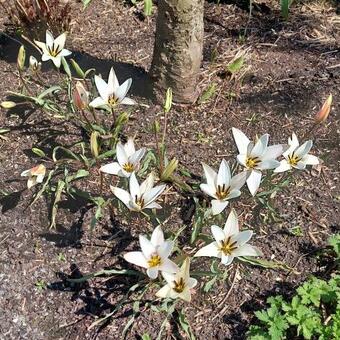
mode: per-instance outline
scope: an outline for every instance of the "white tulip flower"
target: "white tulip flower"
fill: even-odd
[[[59,35],[55,40],[52,34],[47,29],[46,34],[46,43],[41,42],[34,40],[35,44],[41,49],[43,53],[42,56],[42,61],[52,60],[52,61],[57,68],[60,68],[61,64],[61,58],[69,55],[73,53],[72,52],[66,49],[64,49],[66,38],[66,33],[61,33],[63,34]]]
[[[102,108],[111,111],[117,104],[134,105],[137,103],[133,100],[126,97],[126,95],[130,88],[132,83],[132,79],[130,78],[125,81],[121,86],[119,83],[113,67],[112,67],[109,74],[108,83],[107,83],[99,76],[95,75],[95,83],[100,96],[94,99],[89,105],[95,108]]]
[[[291,138],[288,139],[288,143],[289,147],[282,155],[283,155],[285,159],[281,161],[279,166],[273,171],[276,173],[283,172],[295,168],[301,170],[305,169],[306,165],[315,165],[319,164],[319,160],[316,156],[308,154],[313,144],[311,140],[307,141],[300,146],[298,139],[295,133],[293,133]]]
[[[160,209],[162,208],[159,204],[155,202],[157,198],[161,195],[167,185],[164,184],[154,187],[154,176],[152,172],[140,186],[137,180],[135,173],[133,172],[130,177],[129,186],[129,192],[117,187],[110,186],[111,190],[115,196],[123,202],[129,210],[139,212],[145,209]]]
[[[226,208],[228,204],[230,199],[240,196],[241,194],[240,188],[245,184],[247,173],[243,172],[233,177],[231,176],[231,172],[228,163],[223,159],[220,165],[218,173],[217,173],[209,166],[203,163],[203,167],[207,183],[200,185],[201,190],[210,196],[214,198],[211,203],[212,203],[212,212],[214,216],[220,213]]]
[[[235,257],[246,256],[262,256],[261,251],[257,247],[247,244],[253,234],[253,232],[249,230],[239,232],[238,219],[236,212],[232,209],[227,219],[224,229],[222,229],[218,226],[215,225],[211,226],[211,231],[215,241],[200,249],[194,256],[197,257],[204,256],[221,258],[222,264],[230,265]]]
[[[190,289],[194,288],[197,284],[197,279],[190,277],[190,262],[189,258],[186,258],[182,265],[180,270],[175,274],[169,274],[165,272],[162,272],[162,276],[163,276],[167,283],[167,284],[160,289],[156,294],[157,297],[164,298],[171,298],[173,299],[180,298],[188,302],[192,301],[191,300],[191,294]]]
[[[26,177],[28,177],[27,185],[28,189],[29,189],[38,183],[42,183],[46,173],[46,167],[42,164],[40,164],[30,169],[26,170],[21,173],[21,176]]]
[[[136,265],[147,269],[147,275],[152,279],[157,278],[159,271],[172,274],[177,272],[179,269],[175,263],[168,259],[172,251],[174,244],[173,240],[164,240],[164,235],[160,225],[154,229],[150,241],[145,236],[141,235],[139,237],[140,246],[142,251],[137,251],[129,252],[124,255],[124,259],[129,262]]]
[[[38,61],[34,56],[30,56],[29,61],[29,65],[30,69],[34,72],[37,72],[41,67],[41,63],[39,62]]]
[[[142,159],[146,151],[144,147],[136,151],[135,148],[134,143],[132,138],[129,138],[126,144],[124,145],[120,142],[117,143],[116,150],[116,154],[118,162],[109,163],[101,167],[100,170],[101,171],[108,174],[117,175],[121,177],[130,177],[132,172],[138,171],[141,159]]]
[[[280,162],[276,160],[285,150],[286,146],[281,144],[277,145],[268,146],[269,134],[264,134],[257,140],[255,144],[248,139],[243,132],[236,128],[232,128],[233,136],[239,152],[237,159],[240,164],[245,167],[249,174],[249,175],[246,181],[250,193],[254,196],[260,185],[262,176],[262,170],[273,169],[279,166]]]

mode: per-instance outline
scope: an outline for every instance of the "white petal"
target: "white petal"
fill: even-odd
[[[54,38],[51,32],[47,30],[46,31],[46,45],[50,46],[51,47],[54,41]]]
[[[213,225],[211,227],[211,231],[214,238],[217,242],[224,240],[226,236],[224,232],[219,226]]]
[[[209,187],[215,187],[217,180],[217,173],[208,165],[204,163],[202,163],[202,164],[204,171],[206,180]]]
[[[247,148],[250,142],[250,141],[243,132],[236,128],[232,128],[232,131],[233,137],[239,152],[239,154],[247,154]]]
[[[42,183],[45,176],[45,174],[40,174],[36,176],[36,182],[38,183]]]
[[[126,105],[136,105],[137,103],[137,102],[130,98],[126,97],[119,103]]]
[[[107,105],[107,103],[102,97],[98,97],[96,98],[92,101],[90,102],[89,106],[96,108],[102,108],[102,107]]]
[[[236,189],[236,190],[240,190],[243,185],[244,185],[248,175],[247,171],[244,171],[232,177],[230,184],[230,186],[231,190]]]
[[[134,251],[133,252],[129,252],[127,253],[123,256],[126,261],[136,265],[144,268],[148,268],[147,260],[146,259],[142,252]]]
[[[286,161],[288,160],[283,160],[279,163],[281,164],[276,168],[275,167],[274,173],[278,173],[290,170],[292,168],[290,164]]]
[[[221,185],[225,184],[228,188],[230,184],[230,182],[231,174],[229,166],[227,162],[223,159],[220,165],[217,177],[217,185]]]
[[[199,282],[194,278],[192,278],[190,277],[187,284],[190,289],[194,288],[197,284]]]
[[[163,259],[163,263],[159,266],[159,270],[163,271],[161,272],[171,273],[173,274],[178,272],[179,270],[178,266],[175,263],[168,259]]]
[[[170,273],[168,273],[164,271],[163,273],[162,271],[162,275],[170,287],[172,287],[174,281],[175,281],[177,277],[178,276]]]
[[[298,148],[296,149],[295,154],[296,156],[301,158],[307,154],[310,150],[312,147],[313,143],[310,139],[309,141],[307,141]]]
[[[216,189],[215,187],[211,187],[207,184],[200,184],[200,188],[203,192],[209,196],[214,197],[212,198],[217,198],[216,193]]]
[[[59,56],[57,57],[52,57],[50,58],[54,64],[57,68],[60,68],[61,64],[61,57]]]
[[[272,159],[268,159],[261,162],[258,166],[258,168],[264,170],[269,169],[273,169],[277,168],[280,164],[280,162],[276,160]]]
[[[148,205],[157,199],[162,193],[165,190],[166,186],[167,185],[160,185],[153,188],[149,191],[144,194],[143,196],[145,203],[145,205]]]
[[[121,166],[125,166],[123,165],[128,162],[128,158],[124,147],[122,143],[120,142],[118,142],[116,148],[116,155],[118,162]]]
[[[262,157],[262,161],[266,160],[270,160],[275,159],[281,155],[287,147],[288,146],[284,145],[278,144],[280,145],[274,145],[267,147],[266,151]]]
[[[237,257],[240,256],[262,256],[262,252],[256,247],[248,244],[244,244],[244,245],[240,247],[233,251],[233,256]]]
[[[174,244],[175,243],[171,240],[166,240],[160,245],[158,249],[158,253],[162,258],[166,258],[169,257],[172,251]]]
[[[247,154],[241,154],[237,155],[237,160],[239,163],[240,164],[245,167],[246,167],[246,162],[248,157]]]
[[[30,169],[23,171],[21,174],[21,176],[25,177],[30,175],[30,173],[31,169]]]
[[[60,53],[59,56],[63,57],[68,56],[72,54],[72,52],[67,49],[63,49]]]
[[[238,216],[237,215],[236,211],[233,209],[232,209],[228,216],[227,220],[224,227],[224,231],[225,237],[229,237],[230,236],[239,234]]]
[[[147,275],[152,279],[156,279],[158,275],[158,271],[159,271],[158,267],[151,267],[147,269]]]
[[[304,156],[301,160],[303,162],[307,165],[315,165],[319,164],[319,160],[318,157],[317,157],[313,155],[308,154]]]
[[[184,289],[183,292],[182,291],[179,295],[177,292],[178,297],[179,297],[185,301],[188,302],[192,301],[191,300],[191,295],[189,290],[188,287]]]
[[[119,87],[116,91],[115,94],[116,96],[119,100],[120,103],[125,97],[130,88],[132,83],[132,78],[128,79],[121,85]]]
[[[269,134],[264,134],[257,140],[254,146],[251,151],[250,156],[253,157],[261,157],[265,152],[267,148],[269,138]]]
[[[27,185],[28,189],[29,189],[35,185],[36,185],[37,181],[36,183],[36,177],[29,177],[27,183]]]
[[[261,172],[256,170],[252,170],[246,182],[249,190],[253,197],[260,186],[262,174]]]
[[[133,155],[136,151],[135,150],[134,142],[133,138],[129,138],[127,142],[124,146],[125,152],[128,158]]]
[[[241,195],[241,191],[239,190],[234,190],[230,191],[230,192],[226,199],[229,200],[233,198],[239,197]]]
[[[153,245],[150,240],[149,240],[143,235],[139,235],[139,241],[141,249],[146,259],[148,259],[150,258],[152,254],[156,253],[156,249]]]
[[[66,33],[63,33],[57,37],[54,41],[54,44],[58,46],[60,48],[58,49],[63,49],[65,45],[66,37]]]
[[[161,288],[161,289],[157,291],[156,296],[160,298],[166,298],[170,297],[170,291],[172,290],[170,286],[168,285],[166,285]]]
[[[138,164],[145,154],[146,150],[145,148],[142,148],[140,149],[134,153],[130,158],[129,156],[129,161],[133,164]]]
[[[129,184],[129,188],[132,199],[135,200],[136,196],[138,199],[141,195],[140,188],[138,181],[136,177],[135,172],[133,172],[130,177]]]
[[[217,215],[221,213],[227,206],[229,202],[227,200],[223,201],[219,200],[213,200],[211,201],[212,207],[212,211],[213,215]]]
[[[115,175],[119,175],[117,174],[121,171],[121,167],[118,162],[114,162],[105,165],[100,168],[100,171],[105,173]]]
[[[234,258],[234,256],[232,255],[227,256],[223,254],[222,253],[222,257],[221,260],[222,264],[226,265],[230,265],[232,262]]]
[[[100,77],[96,75],[94,77],[97,90],[98,90],[99,94],[106,103],[108,100],[109,95],[109,91],[107,83]]]
[[[41,49],[44,54],[48,54],[48,51],[45,43],[34,40],[34,43]]]
[[[300,161],[294,166],[293,167],[298,169],[300,170],[304,170],[306,168],[306,164],[304,162]]]
[[[238,246],[242,246],[250,240],[253,234],[254,233],[250,230],[244,230],[246,231],[242,231],[235,235],[234,235],[232,239],[237,242]]]
[[[154,184],[154,174],[151,172],[148,176],[142,183],[140,186],[140,193],[143,194],[149,191],[153,188]]]
[[[129,203],[131,199],[131,198],[130,194],[126,191],[120,188],[116,187],[110,186],[110,188],[114,195],[119,199],[129,208]]]
[[[299,146],[299,142],[297,137],[295,133],[293,131],[292,136],[292,137],[288,139],[288,142],[289,146],[293,147],[295,149]]]
[[[162,206],[159,204],[155,202],[150,202],[152,203],[148,203],[147,206],[146,204],[144,208],[147,209],[162,209]]]
[[[219,250],[216,242],[213,242],[205,246],[200,249],[195,253],[194,257],[199,257],[203,256],[210,257],[220,257],[219,255],[220,251]]]
[[[115,72],[113,68],[114,67],[111,67],[108,80],[108,84],[109,90],[111,94],[116,92],[119,87],[119,83]]]
[[[163,230],[162,232],[161,226],[157,226],[154,230],[151,237],[151,243],[155,246],[153,247],[161,246],[164,242],[164,237]]]

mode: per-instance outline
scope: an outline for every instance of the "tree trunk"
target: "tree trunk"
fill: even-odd
[[[158,12],[154,50],[152,63],[150,73],[154,83],[154,92],[157,98],[163,98],[167,88],[171,87],[173,92],[173,100],[178,103],[192,103],[197,99],[198,93],[196,88],[198,73],[201,65],[203,48],[203,41],[204,27],[203,18],[204,0],[159,0],[158,5]]]

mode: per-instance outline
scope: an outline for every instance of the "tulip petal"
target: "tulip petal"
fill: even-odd
[[[149,205],[159,197],[165,189],[166,187],[166,185],[160,185],[153,188],[149,191],[147,192],[143,195],[145,203],[145,205]]]
[[[244,244],[244,245],[238,248],[233,252],[233,256],[237,257],[242,256],[262,256],[262,252],[256,247],[248,244]]]
[[[300,170],[304,170],[306,167],[306,163],[305,163],[301,161],[300,161],[294,166],[293,167]]]
[[[120,200],[129,208],[130,208],[129,205],[131,198],[130,194],[126,191],[120,188],[116,187],[110,186],[110,188],[114,195]]]
[[[106,103],[107,103],[109,95],[108,86],[106,82],[100,77],[96,75],[94,77],[97,90],[98,90],[99,94]]]
[[[211,187],[207,184],[200,184],[200,188],[203,192],[209,196],[214,197],[212,198],[217,198],[216,194],[216,190],[215,187]]]
[[[191,296],[190,291],[187,286],[180,294],[176,293],[174,297],[176,296],[176,295],[182,299],[187,302],[190,302],[191,300]]]
[[[62,57],[68,56],[72,54],[72,52],[67,49],[63,49],[60,53],[59,56]]]
[[[130,78],[129,78],[121,85],[119,87],[116,91],[115,94],[116,96],[119,100],[120,103],[125,97],[130,88],[132,83],[132,79]]]
[[[66,33],[63,33],[60,35],[54,40],[54,44],[59,47],[59,50],[62,50],[64,48],[66,40]]]
[[[174,242],[170,240],[165,240],[167,241],[163,241],[163,242],[160,246],[159,244],[158,253],[162,258],[166,258],[169,257],[172,251],[174,244]]]
[[[116,93],[116,92],[119,87],[119,83],[115,72],[113,68],[114,67],[111,67],[108,79],[108,84],[109,90],[111,94]]]
[[[165,280],[170,287],[172,287],[173,283],[177,278],[177,275],[171,274],[166,272],[162,272],[162,275]]]
[[[307,165],[315,165],[319,164],[319,160],[317,156],[307,154],[307,155],[304,156],[301,160],[301,162],[303,162]]]
[[[262,170],[273,169],[277,168],[280,164],[280,162],[274,159],[263,160],[259,165],[258,168]]]
[[[125,152],[128,158],[133,155],[136,151],[135,150],[134,142],[133,138],[129,138],[127,142],[124,146]]]
[[[302,158],[309,152],[312,147],[313,143],[311,140],[304,142],[299,148],[296,149],[295,154],[297,157]]]
[[[150,277],[148,278],[155,279],[156,279],[158,275],[158,271],[159,271],[158,267],[151,267],[149,268],[148,268],[146,272],[148,273],[146,274]]]
[[[119,175],[117,174],[121,171],[121,167],[118,162],[114,162],[105,165],[100,168],[100,171],[105,173],[115,175]]]
[[[245,167],[246,167],[247,158],[248,158],[247,154],[241,154],[237,155],[237,160],[239,163],[241,165]]]
[[[228,163],[223,159],[220,165],[217,177],[217,185],[221,185],[221,187],[224,183],[228,188],[230,184],[231,174],[230,169]]]
[[[107,105],[107,103],[102,97],[98,97],[96,98],[90,102],[89,106],[93,107],[94,108],[102,108]]]
[[[275,159],[281,155],[287,147],[288,146],[279,144],[277,145],[272,145],[268,147],[267,148],[263,156],[262,157],[262,161],[270,160]]]
[[[279,162],[281,163],[280,164],[276,169],[275,167],[274,173],[278,173],[290,170],[292,168],[290,164],[286,161],[288,160],[283,160]]]
[[[178,272],[179,270],[178,266],[172,261],[166,258],[167,259],[163,259],[163,263],[159,266],[159,270],[163,271],[161,272],[171,273],[173,274]]]
[[[142,148],[140,149],[134,153],[130,158],[129,156],[129,161],[133,164],[138,164],[145,154],[146,150],[145,148]]]
[[[27,188],[29,189],[35,185],[36,185],[37,181],[36,182],[36,177],[34,176],[30,177],[29,177],[27,181]]]
[[[187,284],[190,289],[194,288],[197,284],[198,283],[197,279],[193,278],[190,277]]]
[[[269,139],[269,134],[264,134],[257,140],[252,150],[251,149],[250,157],[261,157],[264,153],[266,151]]]
[[[147,261],[143,253],[138,251],[132,251],[134,252],[129,252],[125,254],[123,256],[126,261],[138,266],[145,268],[149,268],[148,267]]]
[[[220,251],[218,247],[217,242],[213,242],[205,246],[200,249],[195,253],[194,257],[202,257],[200,256],[209,257],[220,257]]]
[[[148,176],[142,183],[140,186],[140,193],[143,194],[149,191],[153,188],[154,184],[154,176],[152,172],[148,175]]]
[[[161,228],[161,226],[157,226],[154,230],[151,236],[151,243],[155,246],[153,247],[161,246],[164,242],[164,236],[163,232]],[[158,252],[161,256],[162,258],[162,255]]]
[[[150,258],[152,254],[156,253],[156,249],[150,240],[149,240],[143,235],[139,235],[139,241],[142,252],[146,259],[148,259]]]
[[[51,47],[54,42],[54,38],[51,32],[47,30],[46,31],[46,45]]]
[[[48,51],[45,43],[34,40],[34,43],[41,49],[44,54],[48,54]]]
[[[152,202],[144,206],[144,209],[162,209],[162,206],[159,204],[155,202]]]
[[[116,148],[116,156],[119,164],[122,166],[128,162],[128,158],[124,147],[122,143],[120,142],[118,142]]]
[[[232,130],[233,137],[237,147],[239,154],[247,154],[247,148],[250,142],[250,141],[246,135],[240,130],[236,128],[233,127]]]
[[[262,172],[256,170],[252,170],[249,176],[246,181],[247,185],[249,190],[253,197],[255,195],[261,183]]]
[[[222,264],[226,265],[230,265],[232,262],[234,258],[234,256],[232,255],[226,255],[222,254],[221,261]]]
[[[240,190],[243,185],[244,185],[248,175],[247,171],[244,171],[232,177],[230,184],[230,186],[231,190],[237,189],[235,190]]]
[[[216,225],[212,225],[211,228],[211,232],[214,238],[217,242],[224,240],[226,237],[225,233],[224,232],[220,227]]]
[[[235,210],[233,209],[232,209],[228,216],[228,217],[223,230],[224,232],[225,237],[229,237],[230,236],[239,234],[238,216],[237,215]]]
[[[23,171],[20,176],[21,176],[25,177],[30,175],[30,173],[31,169],[30,169]]]
[[[137,102],[130,98],[126,97],[120,102],[120,103],[124,105],[136,105],[137,103]]]
[[[215,187],[217,179],[217,173],[208,165],[204,163],[202,163],[202,164],[204,171],[206,180],[209,187]]]
[[[229,200],[240,196],[241,195],[241,191],[239,190],[234,190],[230,191],[230,192],[226,199]]]
[[[250,230],[244,230],[246,231],[242,231],[233,236],[233,240],[236,241],[239,247],[242,246],[250,240],[253,234],[254,233]]]
[[[161,289],[156,292],[156,296],[160,298],[166,298],[170,297],[170,291],[172,290],[170,286],[168,285],[166,285],[161,288]]]
[[[213,200],[211,201],[212,207],[212,211],[213,215],[217,215],[221,213],[227,206],[229,203],[226,199],[225,201],[219,200]]]
[[[131,196],[133,199],[134,201],[137,197],[138,199],[141,195],[140,188],[138,181],[136,177],[135,172],[133,172],[130,177],[129,184],[129,188]]]

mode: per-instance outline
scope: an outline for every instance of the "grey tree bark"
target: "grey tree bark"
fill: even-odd
[[[159,0],[158,5],[158,14],[156,28],[156,33],[153,57],[150,73],[154,83],[154,91],[157,98],[163,98],[167,88],[171,87],[173,92],[173,100],[178,103],[192,103],[196,100],[198,95],[197,87],[197,79],[202,60],[204,25],[203,20],[204,0]]]

